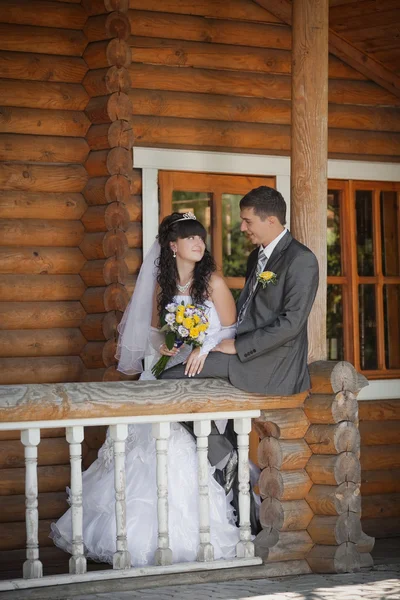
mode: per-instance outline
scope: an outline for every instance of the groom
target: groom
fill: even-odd
[[[281,194],[273,188],[262,185],[245,195],[240,202],[241,229],[257,247],[250,254],[247,265],[246,283],[237,303],[238,317],[236,338],[221,341],[207,357],[202,371],[196,378],[225,378],[236,387],[249,392],[256,392],[266,395],[292,395],[310,388],[310,379],[307,366],[308,347],[307,330],[307,320],[315,298],[319,279],[317,258],[308,248],[293,238],[286,228],[286,204]],[[163,379],[185,378],[185,365],[178,365],[163,372]]]

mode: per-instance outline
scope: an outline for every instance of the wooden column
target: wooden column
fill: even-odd
[[[297,0],[293,3],[292,14],[292,128],[291,151],[291,231],[293,236],[310,248],[317,255],[320,271],[320,284],[316,299],[309,320],[309,360],[324,360],[326,356],[326,301],[327,253],[326,249],[327,171],[328,69],[328,0]]]

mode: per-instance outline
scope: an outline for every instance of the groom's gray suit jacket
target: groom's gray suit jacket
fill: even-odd
[[[264,289],[259,282],[253,291],[250,289],[254,283],[254,273],[257,265],[258,247],[250,254],[247,267],[246,284],[238,300],[238,314],[249,293],[251,297],[238,328],[236,342],[237,355],[230,357],[228,370],[230,382],[235,386],[250,392],[256,392],[271,395],[291,395],[306,390],[311,386],[307,365],[308,348],[307,329],[307,321],[318,287],[319,271],[316,257],[308,248],[295,240],[288,231],[276,246],[265,266],[264,271],[273,271],[277,277],[277,286],[269,282]]]

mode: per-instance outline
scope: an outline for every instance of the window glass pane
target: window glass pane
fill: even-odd
[[[243,195],[223,193],[222,196],[222,230],[223,252],[223,275],[229,277],[244,277],[246,273],[246,269],[247,259],[254,246],[240,230],[241,223],[239,203]]]
[[[399,212],[398,195],[396,192],[388,191],[381,191],[380,196],[381,226],[382,248],[382,271],[385,276],[394,276],[400,274],[399,265],[399,245],[398,216]]]
[[[174,189],[172,196],[172,211],[183,213],[190,212],[194,213],[197,218],[204,226],[207,232],[207,239],[206,241],[208,249],[211,250],[211,219],[212,193],[198,192],[176,191]]]
[[[328,190],[327,226],[327,257],[328,261],[327,270],[327,274],[335,276],[341,275],[341,250],[340,227],[340,191],[336,190]]]
[[[343,308],[342,285],[327,285],[327,352],[328,360],[344,360],[343,324]]]
[[[385,357],[386,367],[390,369],[400,368],[400,285],[392,284],[394,285],[384,285],[384,313],[385,335]]]
[[[356,193],[356,222],[357,244],[357,252],[358,274],[364,276],[369,276],[374,275],[373,246],[373,223],[372,200],[372,191],[357,190]]]
[[[370,284],[361,284],[359,287],[359,318],[360,340],[360,361],[361,369],[366,370],[377,369],[377,338],[376,317],[375,286]]]

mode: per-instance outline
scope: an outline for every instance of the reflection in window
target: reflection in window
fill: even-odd
[[[372,370],[378,368],[377,359],[377,334],[376,313],[375,290],[375,286],[371,284],[361,284],[359,287],[359,319],[360,341],[360,364],[362,370]]]
[[[204,226],[207,232],[207,237],[206,242],[207,248],[211,251],[212,246],[211,231],[211,216],[212,194],[205,192],[199,192],[177,191],[174,190],[172,194],[172,211],[182,213],[190,212],[194,213],[196,217]]]
[[[342,285],[327,285],[327,352],[328,360],[344,360],[343,321],[343,308]]]
[[[392,284],[384,285],[384,316],[385,338],[385,358],[386,368],[393,369],[400,368],[400,285]]]
[[[395,276],[400,274],[399,263],[399,245],[398,216],[399,208],[398,203],[399,201],[397,192],[387,191],[381,191],[380,196],[381,227],[382,247],[382,271],[385,276]]]
[[[222,196],[222,229],[223,251],[223,275],[227,277],[244,277],[246,273],[247,258],[254,247],[245,235],[240,230],[241,224],[239,203],[243,195],[223,193]]]
[[[337,276],[341,275],[341,249],[340,226],[340,191],[336,190],[328,190],[327,225],[327,272],[328,276]]]
[[[374,275],[373,237],[373,221],[372,198],[372,191],[358,190],[356,193],[356,215],[357,237],[357,252],[358,274],[364,276],[369,276]]]

